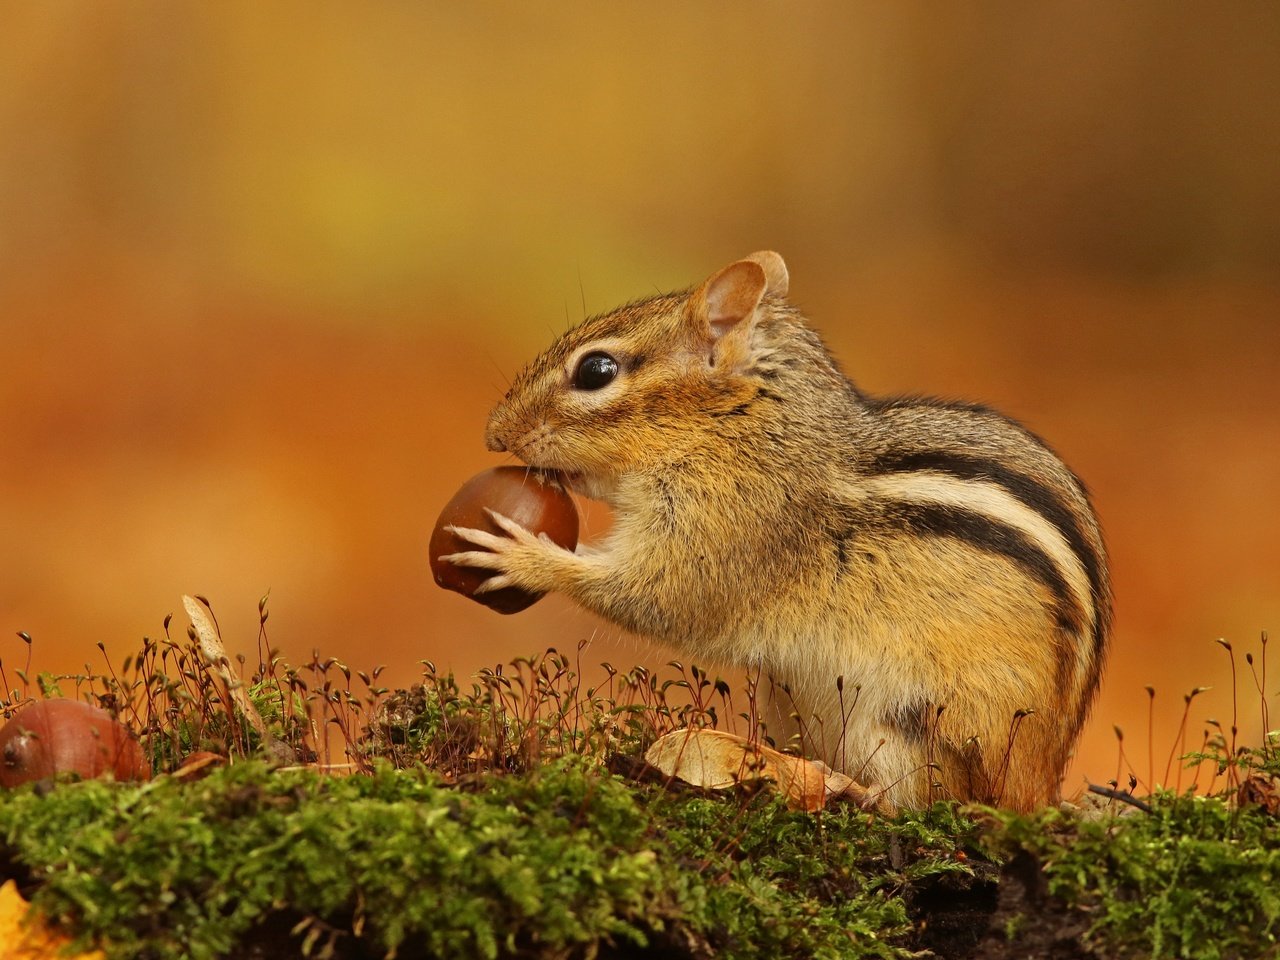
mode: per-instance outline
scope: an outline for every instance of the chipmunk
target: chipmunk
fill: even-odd
[[[892,804],[918,807],[945,796],[1027,810],[1057,800],[1066,763],[1099,684],[1111,621],[1111,590],[1103,538],[1084,485],[1042,441],[1016,422],[984,406],[912,397],[868,397],[846,378],[814,329],[787,299],[789,275],[781,255],[766,250],[730,264],[693,289],[640,300],[582,322],[521,371],[487,421],[486,446],[561,473],[572,490],[610,505],[615,523],[600,543],[568,551],[497,515],[504,536],[465,528],[457,534],[477,548],[446,557],[452,563],[495,571],[483,589],[558,591],[611,622],[694,657],[761,669],[787,691],[810,746],[828,763],[864,782],[881,786]]]

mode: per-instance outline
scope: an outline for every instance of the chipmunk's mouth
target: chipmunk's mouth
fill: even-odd
[[[589,491],[591,484],[587,475],[580,471],[560,471],[562,482],[566,488],[573,492],[589,497],[592,495]]]
[[[616,477],[607,473],[567,468],[563,461],[561,452],[553,442],[554,433],[551,427],[544,423],[509,441],[494,436],[489,445],[491,449],[512,454],[531,468],[558,475],[560,483],[572,492],[591,499],[609,502],[616,488]]]
[[[594,482],[594,478],[581,471],[571,471],[560,468],[553,463],[523,455],[519,451],[514,451],[523,462],[528,472],[539,475],[540,482],[556,484],[568,490],[595,499],[599,498],[591,491],[599,489],[600,485]]]
[[[559,471],[563,484],[572,492],[596,501],[610,502],[614,488],[614,483],[612,478],[605,475],[587,473],[580,471]]]

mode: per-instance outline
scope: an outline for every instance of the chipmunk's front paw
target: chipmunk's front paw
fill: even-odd
[[[453,565],[494,571],[493,575],[476,588],[475,593],[485,593],[513,587],[533,593],[545,593],[561,588],[556,575],[567,559],[575,559],[575,555],[552,541],[546,534],[536,535],[505,515],[486,508],[487,515],[504,533],[498,534],[475,528],[451,526],[445,529],[460,539],[482,549],[443,555],[440,559]]]

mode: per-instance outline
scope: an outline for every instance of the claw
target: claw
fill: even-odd
[[[450,533],[465,541],[490,551],[496,552],[510,542],[509,538],[478,529],[465,527],[449,526],[444,529]]]
[[[499,574],[488,578],[479,585],[473,592],[475,594],[487,593],[497,591],[512,586],[511,578],[505,575]]]
[[[501,569],[504,562],[500,555],[490,551],[467,551],[439,556],[438,560],[455,566],[488,569]]]
[[[508,517],[490,508],[485,508],[486,513],[494,523],[512,538],[518,541],[527,541],[533,538],[533,534],[520,524]]]

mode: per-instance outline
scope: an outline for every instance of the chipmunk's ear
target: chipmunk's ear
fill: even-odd
[[[765,272],[766,280],[766,286],[765,295],[781,298],[787,297],[789,285],[789,273],[782,256],[771,250],[755,252],[744,259],[759,264]]]
[[[749,337],[756,310],[764,296],[785,297],[787,293],[787,266],[773,250],[764,250],[729,265],[704,283],[695,295],[695,313],[701,315],[705,311],[705,322],[714,343],[728,337],[744,340]]]

